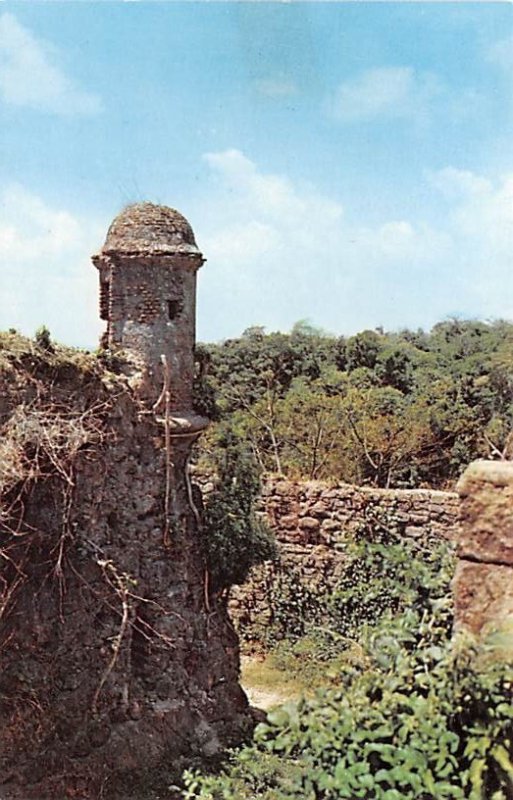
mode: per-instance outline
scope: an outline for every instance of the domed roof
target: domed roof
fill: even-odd
[[[168,207],[145,202],[127,206],[113,221],[110,225],[102,252],[106,254],[111,253],[163,254],[187,254],[200,255],[193,232],[187,220],[177,210]]]

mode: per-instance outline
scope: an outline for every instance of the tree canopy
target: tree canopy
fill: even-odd
[[[437,324],[430,332],[405,330],[392,332],[366,330],[347,339],[327,334],[304,321],[297,322],[290,334],[265,332],[259,325],[246,330],[241,337],[198,347],[198,362],[202,377],[198,391],[200,407],[208,406],[209,414],[247,441],[262,469],[291,477],[339,480],[385,487],[448,486],[455,481],[468,462],[477,457],[498,457],[510,454],[513,416],[513,324],[501,320],[492,323],[452,319]]]

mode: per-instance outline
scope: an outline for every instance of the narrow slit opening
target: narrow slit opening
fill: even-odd
[[[168,317],[170,321],[175,320],[180,313],[182,309],[181,303],[177,300],[167,300],[168,313]]]

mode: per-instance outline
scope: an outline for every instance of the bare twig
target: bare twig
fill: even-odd
[[[97,561],[98,564],[104,573],[108,581],[113,587],[120,600],[122,610],[120,627],[114,639],[112,656],[101,678],[93,699],[92,707],[93,713],[96,713],[99,697],[104,686],[117,662],[122,644],[129,621],[130,606],[128,600],[128,592],[126,584],[127,576],[121,576],[118,572],[114,564],[110,561]],[[109,572],[112,577],[111,581],[109,577]]]

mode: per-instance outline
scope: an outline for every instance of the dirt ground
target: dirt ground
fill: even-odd
[[[298,699],[301,694],[301,687],[295,682],[288,680],[286,674],[269,665],[265,658],[252,656],[241,656],[241,684],[248,697],[250,704],[255,707],[264,711],[270,710],[288,701]]]

